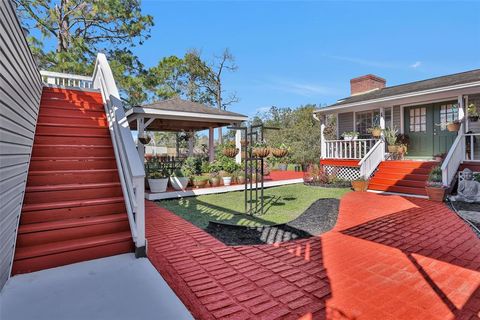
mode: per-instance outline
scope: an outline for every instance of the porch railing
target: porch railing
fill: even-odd
[[[68,87],[73,87],[84,88],[88,89],[93,88],[93,81],[92,77],[79,75],[62,73],[47,71],[42,70],[40,72],[42,80],[45,84],[49,84]]]
[[[441,167],[442,171],[442,184],[445,186],[450,186],[457,172],[460,165],[465,157],[465,136],[459,132],[459,133],[453,143]],[[462,130],[463,128],[459,129]]]
[[[355,140],[329,140],[325,141],[325,149],[324,158],[331,159],[363,159],[372,148],[376,144],[378,140],[372,139],[357,139]]]
[[[359,163],[359,168],[360,176],[364,178],[369,178],[373,173],[380,163],[384,160],[385,154],[385,143],[383,139],[379,139]]]
[[[465,149],[466,155],[466,159],[464,160],[473,161],[480,161],[480,133],[468,133],[470,134],[465,134],[465,143],[466,151]]]
[[[98,53],[95,68],[92,79],[93,81],[93,88],[100,89],[103,99],[111,136],[122,189],[124,196],[132,237],[135,243],[137,250],[137,255],[144,255],[146,247],[145,234],[144,182],[145,174],[143,163],[141,161],[131,134],[120,96],[114,80],[112,72],[105,55],[101,53]]]

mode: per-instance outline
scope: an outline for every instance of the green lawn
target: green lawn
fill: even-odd
[[[342,189],[311,187],[300,184],[289,185],[271,188],[264,190],[265,200],[265,213],[261,216],[253,216],[244,214],[244,191],[219,194],[205,195],[180,199],[158,201],[157,204],[168,209],[183,218],[191,222],[201,228],[206,228],[209,221],[219,221],[239,225],[246,225],[253,226],[285,223],[294,219],[312,204],[315,200],[323,198],[339,198],[350,189]]]

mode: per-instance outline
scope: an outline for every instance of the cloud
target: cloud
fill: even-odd
[[[414,69],[415,69],[421,66],[422,64],[422,62],[421,61],[417,61],[409,66]]]
[[[336,95],[339,93],[337,89],[330,87],[317,83],[298,81],[291,80],[287,80],[275,78],[268,82],[263,84],[268,88],[273,90],[296,94],[307,97],[313,97],[323,95]]]

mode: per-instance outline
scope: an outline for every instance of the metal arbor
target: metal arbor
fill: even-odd
[[[244,139],[241,143],[240,154],[245,154],[244,160],[245,166],[245,186],[244,191],[245,205],[245,214],[264,214],[264,157],[257,157],[253,155],[252,151],[255,144],[264,141],[264,130],[279,130],[279,128],[270,127],[266,127],[262,124],[258,125],[253,125],[249,127],[228,127],[228,129],[244,131]]]

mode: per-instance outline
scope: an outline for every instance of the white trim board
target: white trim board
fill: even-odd
[[[428,199],[428,196],[418,195],[401,193],[384,191],[372,190],[368,189],[367,192],[368,192],[385,195],[393,195],[409,197],[415,198]]]
[[[209,188],[201,188],[183,191],[176,191],[160,193],[151,193],[145,190],[145,198],[152,201],[154,200],[158,200],[175,199],[179,198],[195,196],[211,194],[223,193],[237,191],[241,191],[245,189],[244,185],[233,185],[229,186],[225,186]],[[264,188],[286,185],[292,184],[303,183],[303,177],[298,179],[294,179],[275,181],[270,181],[264,182]]]

